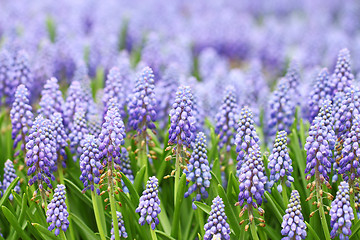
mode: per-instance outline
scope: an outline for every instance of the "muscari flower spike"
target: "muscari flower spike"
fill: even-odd
[[[354,79],[354,75],[351,72],[350,51],[346,48],[339,51],[338,57],[334,72],[332,76],[332,93],[333,97],[337,92],[344,92],[348,91],[349,88],[351,88]]]
[[[125,147],[122,147],[121,150],[120,160],[121,164],[121,171],[130,181],[132,184],[134,181],[134,176],[131,167],[131,162],[129,156],[129,154]],[[125,184],[123,180],[121,180],[123,188],[124,193],[128,193],[129,191]]]
[[[25,85],[21,84],[17,88],[15,95],[15,99],[13,103],[12,108],[10,112],[10,116],[12,124],[12,138],[14,141],[14,148],[16,148],[19,142],[23,141],[23,144],[25,144],[29,131],[32,126],[33,122],[33,117],[32,108],[29,102],[29,92]],[[24,145],[22,145],[21,147],[22,151],[24,149]]]
[[[64,124],[66,128],[67,128],[69,132],[71,128],[71,124],[73,123],[76,111],[79,109],[77,108],[82,108],[86,109],[85,105],[86,105],[83,100],[84,96],[81,85],[79,81],[72,81],[72,82],[68,89],[67,93],[67,97],[64,106]]]
[[[35,120],[30,132],[26,146],[27,151],[26,156],[26,163],[29,168],[27,174],[29,176],[34,175],[28,182],[30,186],[37,182],[40,190],[44,190],[44,181],[51,190],[53,185],[49,181],[55,181],[55,177],[52,173],[52,169],[55,164],[57,157],[55,136],[53,134],[51,126],[51,121],[43,118],[40,114]]]
[[[56,144],[56,149],[58,154],[58,158],[55,167],[54,171],[56,171],[56,167],[58,164],[62,164],[62,167],[65,168],[66,166],[65,160],[67,159],[67,155],[65,149],[68,145],[69,138],[67,134],[66,133],[65,128],[63,124],[63,119],[60,113],[59,112],[55,112],[51,117],[51,124],[52,130],[55,136]]]
[[[229,152],[234,143],[237,127],[237,123],[239,112],[237,101],[235,94],[235,90],[233,86],[226,87],[225,93],[222,104],[220,110],[216,116],[216,120],[215,133],[218,134],[220,139],[219,144],[220,149],[225,146],[227,152]]]
[[[13,163],[11,160],[7,160],[5,163],[4,168],[4,176],[2,189],[5,191],[6,191],[9,186],[17,176],[15,171]],[[20,193],[20,183],[19,181],[15,187],[14,186],[14,190],[16,193]],[[12,202],[13,198],[13,196],[14,195],[10,194],[9,198]]]
[[[10,55],[8,51],[3,48],[0,52],[0,98],[1,100],[5,92],[6,84],[5,86],[7,79],[10,77],[8,76],[12,62],[11,56]],[[1,104],[3,102],[1,101],[0,101]]]
[[[352,234],[351,229],[352,224],[351,221],[354,220],[354,215],[352,207],[350,206],[349,185],[347,182],[343,181],[340,184],[335,198],[331,204],[331,208],[329,214],[331,218],[330,222],[330,226],[332,229],[330,233],[331,238],[335,238],[337,235],[341,240],[345,239],[348,240],[350,235]]]
[[[65,201],[66,199],[66,195],[65,186],[61,184],[56,186],[58,187],[54,190],[54,194],[52,199],[49,205],[48,204],[46,215],[47,217],[46,221],[51,224],[48,228],[49,232],[55,229],[55,234],[57,237],[62,229],[65,233],[69,225],[69,223],[68,219],[69,215]]]
[[[309,98],[309,120],[312,121],[317,115],[324,101],[331,98],[332,91],[331,84],[328,71],[326,67],[320,71],[320,72],[317,77]]]
[[[290,197],[289,203],[285,212],[285,214],[283,217],[283,221],[281,226],[282,228],[281,233],[284,237],[283,236],[282,240],[286,240],[297,239],[295,240],[305,239],[307,235],[306,230],[306,224],[305,224],[303,216],[301,212],[300,196],[297,190],[293,190]]]
[[[196,120],[193,116],[193,104],[191,100],[191,91],[190,87],[186,86],[180,86],[176,94],[176,98],[169,115],[170,117],[169,142],[170,145],[174,144],[178,144],[181,146],[189,148],[191,147],[191,143],[194,141],[196,128],[195,123]]]
[[[120,213],[122,212],[116,211],[117,219],[118,221],[119,235],[121,238],[127,238],[128,236],[127,232],[126,231],[124,223],[122,214]],[[115,240],[115,237],[113,223],[112,221],[111,236],[111,240]]]
[[[300,79],[300,70],[298,64],[294,59],[290,64],[286,74],[285,76],[288,80],[290,91],[294,93],[295,94],[291,94],[294,99],[298,105],[300,103],[301,95],[299,91]]]
[[[155,126],[154,121],[156,121],[156,101],[154,89],[154,75],[152,69],[148,67],[145,67],[140,74],[137,79],[134,91],[129,101],[128,107],[129,119],[129,125],[132,129],[136,130],[139,134],[146,131],[146,129],[154,130]]]
[[[50,119],[53,114],[57,112],[61,114],[62,117],[63,112],[64,102],[61,91],[60,92],[58,81],[56,78],[52,77],[53,78],[48,79],[41,93],[42,96],[39,103],[40,107],[37,114],[41,114],[46,118]]]
[[[99,114],[95,113],[91,113],[89,112],[87,117],[88,117],[87,127],[88,127],[89,134],[96,136],[98,136],[99,135],[101,131],[102,119]]]
[[[263,216],[264,210],[260,207],[262,203],[265,190],[265,185],[267,181],[267,178],[265,174],[265,171],[259,146],[256,144],[249,149],[249,154],[245,158],[244,162],[241,166],[239,174],[239,180],[240,184],[239,187],[240,191],[236,205],[240,205],[242,208],[240,215],[243,215],[246,210],[252,208],[258,209],[260,215]],[[249,213],[249,219],[251,223],[254,219],[254,216],[252,215],[252,211],[248,211]]]
[[[220,239],[229,240],[230,238],[230,227],[226,220],[227,220],[227,217],[225,213],[225,206],[222,199],[218,196],[212,201],[211,210],[207,222],[204,226],[205,233],[204,236],[204,240],[209,240]]]
[[[103,95],[102,100],[104,107],[104,116],[108,108],[108,106],[109,100],[113,98],[116,102],[117,106],[121,113],[121,117],[122,115],[123,119],[126,115],[124,108],[124,104],[126,99],[124,90],[123,83],[127,84],[124,80],[119,68],[115,67],[111,68],[107,76]]]
[[[81,108],[78,108],[74,116],[74,121],[72,125],[71,126],[71,131],[69,135],[71,153],[74,154],[73,159],[75,162],[77,159],[81,154],[82,153],[81,142],[89,132],[88,132],[86,119],[85,110]]]
[[[187,198],[194,192],[196,192],[196,197],[193,198],[193,203],[192,205],[193,209],[197,209],[196,204],[195,206],[194,201],[201,201],[202,198],[205,199],[208,197],[208,192],[205,190],[210,187],[210,181],[211,177],[209,164],[207,158],[206,142],[206,138],[205,133],[199,132],[196,138],[193,152],[192,153],[188,164],[184,171],[186,175],[187,184],[192,181],[193,183],[183,197]]]
[[[249,153],[250,149],[257,146],[259,141],[259,138],[256,132],[256,130],[254,126],[254,122],[252,113],[250,109],[246,106],[241,110],[240,119],[238,125],[236,137],[235,139],[236,151],[238,153],[237,160],[238,161],[237,166],[237,170],[240,170],[241,167],[243,162],[245,161],[246,157]]]
[[[287,133],[284,131],[279,131],[277,135],[273,148],[271,155],[269,157],[269,162],[268,167],[270,170],[270,176],[271,186],[275,183],[280,182],[277,187],[277,190],[281,193],[283,189],[282,188],[283,181],[287,187],[291,187],[291,183],[295,179],[290,175],[293,171],[292,162],[287,147]]]
[[[140,213],[139,224],[144,225],[146,221],[151,227],[153,231],[155,228],[159,223],[158,215],[161,211],[160,206],[160,200],[158,196],[158,179],[154,176],[153,176],[148,179],[146,186],[146,189],[143,191],[138,208],[136,210],[137,213]]]

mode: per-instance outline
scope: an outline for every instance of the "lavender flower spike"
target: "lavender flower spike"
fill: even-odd
[[[2,189],[5,191],[6,191],[9,186],[17,176],[15,172],[14,166],[11,160],[7,160],[5,163],[4,170],[4,176]],[[20,193],[20,183],[19,181],[15,187],[14,186],[14,190],[16,193]],[[13,196],[11,193],[8,199],[13,200]]]
[[[14,141],[14,148],[16,148],[19,142],[23,141],[22,149],[24,149],[24,145],[27,139],[27,136],[32,125],[33,119],[32,107],[29,103],[29,92],[25,85],[20,84],[17,88],[15,95],[15,99],[13,103],[12,108],[10,112],[10,116],[12,124],[12,138]]]
[[[351,69],[350,54],[349,50],[345,48],[345,49],[340,50],[337,61],[336,65],[332,78],[332,91],[333,89],[332,95],[334,96],[336,92],[345,92],[350,88],[351,88],[354,78],[353,74],[351,73]]]
[[[348,182],[343,181],[340,184],[335,198],[331,204],[331,208],[329,214],[331,218],[330,225],[332,229],[330,233],[332,239],[339,235],[339,239],[344,239],[348,240],[351,234],[351,225],[352,225],[351,221],[354,220],[354,215],[353,210],[350,205],[349,186]]]
[[[120,163],[121,161],[121,171],[130,181],[132,184],[134,181],[134,176],[131,167],[131,163],[127,149],[124,147],[122,147],[121,150]],[[124,193],[128,193],[129,191],[125,184],[123,180],[121,180],[123,188]]]
[[[62,164],[62,167],[65,168],[66,166],[65,160],[67,159],[67,155],[65,151],[65,149],[68,145],[69,138],[65,131],[65,129],[63,123],[63,119],[60,113],[59,112],[55,112],[51,117],[51,124],[52,130],[55,136],[56,144],[56,149],[58,154],[58,158],[56,163],[56,167],[58,164]],[[54,172],[56,169],[55,167]]]
[[[229,240],[230,238],[230,227],[228,223],[226,222],[227,218],[225,214],[225,206],[222,199],[218,196],[212,201],[211,210],[207,222],[204,226],[205,233],[204,238],[204,240],[209,240],[220,239]]]
[[[137,213],[140,213],[139,224],[144,225],[146,221],[151,227],[153,231],[155,228],[159,223],[158,215],[161,211],[160,206],[160,200],[158,197],[158,179],[154,176],[149,178],[146,185],[146,189],[143,191],[138,208],[136,210]]]
[[[71,131],[69,135],[71,153],[74,154],[73,159],[75,162],[79,156],[80,158],[80,156],[82,152],[81,146],[81,142],[85,137],[88,133],[86,118],[85,111],[83,108],[78,108],[74,116],[74,121],[72,125],[71,126]]]
[[[66,195],[65,186],[61,184],[56,186],[58,187],[54,190],[54,192],[53,198],[47,208],[47,213],[46,211],[47,220],[46,218],[47,223],[51,223],[47,230],[51,231],[55,228],[55,235],[57,236],[59,235],[61,230],[65,232],[66,232],[67,228],[68,228],[69,224],[68,218],[69,214],[67,211],[67,207],[65,202],[66,198]]]
[[[129,116],[129,126],[136,130],[139,134],[146,131],[147,128],[151,130],[155,129],[154,121],[156,121],[156,104],[157,104],[154,91],[154,75],[152,69],[148,67],[145,67],[140,74],[137,79],[134,91],[129,102],[128,108]]]
[[[210,181],[211,177],[209,164],[207,158],[206,141],[206,137],[204,133],[200,132],[196,137],[194,149],[186,169],[183,171],[186,175],[187,185],[189,182],[193,182],[193,185],[190,186],[188,190],[185,194],[185,198],[189,197],[192,193],[196,191],[196,196],[192,201],[201,201],[202,196],[205,200],[208,196],[208,192],[205,189],[210,187]],[[197,208],[194,202],[192,205],[193,209]]]
[[[53,114],[57,112],[61,114],[61,118],[62,117],[64,105],[64,101],[62,95],[62,94],[59,88],[58,81],[56,78],[52,77],[52,78],[48,79],[41,93],[42,97],[39,103],[40,107],[38,111],[38,114],[42,114],[44,117],[49,119]]]
[[[286,187],[290,187],[294,179],[291,175],[292,171],[293,173],[292,161],[289,155],[287,147],[287,133],[284,131],[279,131],[277,135],[273,148],[272,153],[269,157],[269,162],[268,167],[270,170],[270,177],[271,185],[280,181],[277,188],[280,193],[282,192],[282,183],[285,183]]]
[[[288,240],[295,239],[299,240],[301,239],[305,239],[307,235],[306,230],[306,224],[305,224],[303,216],[301,212],[300,196],[297,190],[293,190],[291,194],[290,200],[284,215],[283,218],[281,234],[284,236],[281,240]]]
[[[122,214],[120,214],[122,213],[117,211],[116,213],[118,222],[119,234],[119,236],[123,238],[127,238],[128,236],[128,235],[125,228]],[[112,221],[111,236],[111,240],[115,240],[114,230],[113,223]]]

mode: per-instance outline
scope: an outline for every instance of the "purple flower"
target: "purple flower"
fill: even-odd
[[[33,177],[29,179],[29,184],[30,186],[37,182],[38,182],[40,190],[43,190],[44,181],[50,189],[52,185],[49,180],[55,181],[55,178],[51,171],[54,165],[57,158],[56,146],[56,142],[55,137],[52,132],[51,121],[43,118],[40,114],[35,120],[31,129],[27,142],[26,147],[27,151],[26,156],[26,163],[29,168],[27,174],[29,176],[33,175]]]
[[[338,57],[336,65],[334,72],[332,76],[332,93],[333,97],[337,92],[344,92],[348,91],[348,89],[352,87],[352,85],[354,78],[353,74],[351,73],[351,69],[350,54],[349,50],[345,48],[339,51]]]
[[[69,214],[67,211],[67,207],[65,202],[66,198],[66,195],[65,186],[61,184],[59,185],[56,186],[58,187],[54,190],[54,194],[52,199],[50,203],[47,207],[47,213],[46,211],[47,220],[46,218],[47,223],[51,223],[47,230],[51,231],[55,228],[55,234],[57,237],[62,229],[65,233],[69,225],[69,221],[68,220]]]
[[[299,91],[300,81],[300,70],[298,64],[294,59],[290,64],[286,74],[285,77],[288,81],[289,85],[289,89],[292,94],[289,95],[292,97],[292,98],[296,103],[298,106],[300,103],[301,95]]]
[[[88,113],[88,120],[87,125],[89,133],[89,134],[93,135],[97,137],[100,133],[101,132],[102,118],[98,115],[100,114],[94,113]]]
[[[204,226],[205,233],[204,236],[204,240],[222,239],[229,240],[230,238],[230,227],[226,220],[227,220],[227,217],[225,213],[225,206],[222,199],[218,196],[212,201],[211,210],[207,222]]]
[[[64,123],[65,127],[69,130],[71,129],[71,124],[73,123],[75,114],[78,108],[86,108],[85,104],[87,104],[83,102],[84,93],[83,93],[81,85],[79,81],[73,81],[67,91],[68,95],[65,102],[64,109]]]
[[[331,84],[328,71],[326,67],[320,71],[320,72],[316,79],[315,83],[310,94],[309,101],[310,120],[311,122],[317,115],[323,103],[323,101],[331,98],[332,91]]]
[[[292,162],[287,147],[287,133],[284,131],[279,131],[277,135],[276,139],[274,143],[271,155],[269,157],[269,162],[268,167],[270,170],[270,176],[271,186],[275,183],[279,183],[277,187],[278,191],[281,193],[283,189],[282,188],[283,181],[287,187],[291,188],[291,183],[295,179],[290,175],[293,171]]]
[[[94,184],[99,184],[101,174],[99,173],[103,168],[99,157],[100,157],[99,145],[98,141],[94,136],[90,135],[86,135],[82,143],[82,153],[80,157],[80,169],[81,173],[80,180],[83,182],[84,186],[83,192],[89,189],[94,192]],[[97,193],[100,193],[97,188]]]
[[[81,108],[78,108],[75,113],[73,123],[71,126],[71,130],[69,136],[71,153],[74,154],[73,159],[75,162],[77,159],[81,154],[82,153],[81,142],[89,132],[88,132],[86,119],[85,110]]]
[[[123,238],[127,238],[128,236],[127,232],[126,231],[124,223],[122,214],[121,213],[121,212],[116,211],[116,212],[118,223],[119,232],[119,236]],[[111,240],[114,240],[115,238],[113,223],[112,221],[111,236]]]
[[[121,172],[125,173],[124,174],[131,182],[132,184],[134,181],[134,176],[131,167],[131,162],[129,156],[129,154],[125,147],[122,147],[121,150],[120,160],[121,164]],[[125,184],[123,180],[121,180],[123,188],[124,193],[128,193],[129,191]]]
[[[14,166],[11,160],[7,160],[5,163],[4,168],[4,176],[2,189],[5,191],[6,191],[9,186],[17,176],[15,171]],[[16,193],[20,193],[20,183],[19,181],[15,187],[14,186],[14,190]],[[13,196],[11,193],[8,199],[13,200]]]
[[[148,67],[145,67],[140,74],[137,79],[134,91],[129,101],[128,107],[129,117],[129,125],[132,129],[136,130],[139,134],[146,131],[146,129],[155,129],[154,121],[156,121],[156,100],[154,90],[154,75],[152,69]]]
[[[218,134],[220,139],[219,146],[220,149],[225,146],[227,152],[229,152],[234,143],[236,133],[239,110],[235,94],[235,90],[233,86],[226,87],[225,93],[222,104],[217,115],[216,116],[216,120],[215,133]]]
[[[136,210],[137,213],[140,213],[139,224],[144,225],[146,221],[151,227],[153,231],[155,228],[159,223],[158,215],[161,211],[160,206],[160,200],[158,196],[158,179],[154,176],[150,177],[148,181],[147,180],[146,188],[143,192],[141,197],[140,198],[139,206]]]
[[[127,84],[124,80],[119,68],[115,67],[111,68],[107,76],[106,82],[105,83],[104,94],[102,98],[102,101],[104,105],[104,116],[108,108],[108,104],[110,99],[115,99],[117,106],[121,113],[121,116],[124,118],[126,115],[124,108],[125,98],[125,94],[124,90],[123,83]]]
[[[57,112],[61,114],[62,116],[63,112],[64,102],[61,91],[60,91],[57,79],[52,77],[48,80],[47,81],[41,93],[42,96],[40,102],[39,101],[40,109],[38,110],[38,114],[41,114],[46,118],[50,119],[53,114]]]
[[[347,182],[343,181],[340,184],[335,198],[331,204],[331,208],[329,214],[331,218],[330,225],[332,229],[330,233],[332,239],[339,235],[339,239],[349,239],[349,236],[352,234],[351,229],[352,224],[351,221],[354,220],[354,215],[352,207],[350,206],[349,185]]]
[[[240,170],[241,167],[246,158],[249,153],[250,149],[257,146],[259,141],[259,138],[256,132],[256,130],[254,126],[254,122],[251,110],[246,106],[241,110],[240,119],[238,125],[236,137],[235,139],[236,151],[238,153],[237,160],[238,161],[237,166],[237,170]]]
[[[283,217],[283,221],[281,226],[282,228],[281,233],[284,237],[283,236],[282,240],[298,239],[305,239],[307,235],[306,230],[306,224],[305,224],[303,216],[301,212],[300,196],[297,190],[293,190],[290,197],[289,203],[285,212],[285,214]]]
[[[188,164],[184,171],[186,175],[187,185],[190,181],[193,183],[183,197],[187,198],[194,192],[196,192],[196,197],[193,198],[193,201],[201,201],[201,198],[206,199],[208,196],[208,192],[205,190],[210,187],[210,181],[211,177],[209,164],[207,158],[206,142],[206,138],[205,133],[199,132],[196,138],[193,152],[192,153]],[[197,208],[194,202],[192,205],[193,209]]]
[[[193,116],[193,104],[191,100],[191,91],[190,87],[186,86],[180,86],[176,94],[176,98],[169,115],[170,115],[169,143],[170,144],[178,144],[190,148],[193,141],[195,137],[196,126],[195,125],[195,119]]]
[[[56,149],[58,154],[58,158],[54,169],[55,172],[57,164],[62,164],[63,167],[66,167],[65,160],[67,159],[67,155],[65,151],[65,149],[68,145],[69,138],[66,132],[63,124],[63,120],[61,115],[59,112],[55,112],[51,117],[51,123],[52,131],[54,134],[56,142]]]
[[[247,209],[254,208],[259,210],[260,214],[264,213],[260,207],[262,203],[265,190],[265,185],[267,180],[260,150],[259,146],[256,144],[249,148],[249,154],[245,158],[243,163],[240,168],[239,179],[240,184],[239,186],[240,192],[238,197],[238,201],[237,205],[243,206],[242,213]],[[250,221],[254,220],[250,218]]]
[[[6,87],[7,79],[9,78],[10,68],[12,64],[12,59],[9,53],[4,49],[0,51],[0,100],[4,96]],[[0,102],[2,102],[1,100]]]
[[[15,99],[13,103],[12,108],[10,112],[10,116],[12,124],[12,138],[14,141],[14,148],[16,148],[19,142],[23,142],[21,147],[22,151],[24,149],[24,145],[27,139],[28,134],[33,122],[33,117],[32,108],[29,102],[29,92],[25,85],[21,84],[17,88],[15,95]]]

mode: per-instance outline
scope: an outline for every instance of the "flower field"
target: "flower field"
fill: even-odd
[[[286,1],[282,0],[224,1],[103,0],[20,1],[0,0],[0,239],[18,240],[47,239],[77,240],[82,239],[201,240],[243,240],[360,239],[360,114],[360,1],[312,0]]]

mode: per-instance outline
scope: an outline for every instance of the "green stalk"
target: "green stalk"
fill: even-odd
[[[109,171],[108,175],[109,193],[110,203],[111,213],[113,224],[114,230],[115,240],[120,240],[119,230],[117,217],[116,213],[116,209],[114,193],[113,174],[113,161],[108,161],[108,171]]]
[[[325,239],[330,239],[330,236],[325,214],[324,209],[323,203],[322,196],[320,196],[321,185],[320,178],[320,174],[318,170],[316,172],[316,180],[315,178],[316,184],[316,194],[317,200],[320,204],[319,210],[320,218],[323,230],[325,237]],[[319,161],[316,165],[316,169],[318,169],[319,165]]]
[[[157,237],[155,231],[156,230],[152,230],[151,225],[149,225],[150,227],[151,239],[153,240],[157,240]]]
[[[61,230],[60,232],[62,233],[60,233],[61,237],[62,240],[66,240],[67,239],[64,231]]]
[[[42,200],[43,206],[42,206],[44,209],[46,213],[47,210],[47,200],[45,192],[43,189],[40,189],[40,193]]]
[[[148,179],[148,165],[147,150],[146,133],[144,130],[143,132],[140,136],[139,134],[139,160],[141,167],[140,165],[140,169],[142,166],[146,166],[144,178],[144,180],[145,186]],[[143,143],[144,141],[144,145]]]
[[[178,143],[177,145],[176,152],[176,156],[175,173],[175,178],[174,195],[174,208],[176,208],[176,198],[178,190],[178,188],[180,177],[180,155],[181,147]]]
[[[197,209],[196,211],[195,209],[197,219],[198,219],[199,226],[200,230],[201,236],[204,236],[205,232],[204,227],[203,228],[204,224],[203,211],[199,209]]]
[[[282,192],[283,202],[285,206],[285,208],[287,208],[288,202],[287,190],[286,189],[287,187],[285,183],[285,179],[283,179],[281,185],[282,183]]]
[[[253,240],[259,240],[257,233],[255,224],[255,220],[253,218],[252,213],[252,206],[249,206],[248,212],[249,216],[250,217],[248,218],[253,220],[250,222],[250,229]]]
[[[106,240],[106,236],[104,230],[104,226],[102,226],[102,224],[99,213],[99,207],[96,198],[95,192],[93,191],[91,191],[92,202],[93,204],[94,212],[96,221],[100,236],[101,240]]]

